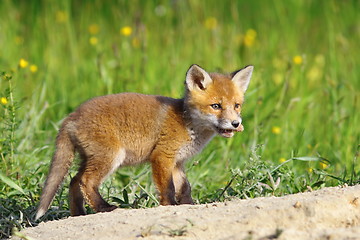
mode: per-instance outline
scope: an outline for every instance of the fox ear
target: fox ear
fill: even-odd
[[[250,65],[251,66],[247,66],[242,69],[239,70],[232,73],[231,72],[232,81],[239,87],[242,92],[245,92],[247,89],[250,82],[250,81],[254,67]]]
[[[212,83],[212,80],[209,74],[203,69],[199,66],[195,64],[194,64],[192,65],[191,65],[186,74],[186,80],[185,82],[188,89],[189,90],[191,91],[196,88],[203,90],[211,83]]]

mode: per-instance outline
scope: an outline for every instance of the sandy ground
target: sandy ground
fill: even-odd
[[[343,187],[327,188],[317,191],[279,197],[260,198],[247,200],[234,200],[222,203],[199,205],[165,206],[148,209],[118,209],[109,213],[101,213],[79,217],[72,217],[62,220],[43,223],[36,227],[26,229],[20,233],[35,239],[58,240],[74,239],[78,240],[87,239],[143,239],[147,240],[172,239],[214,239],[218,240],[243,239],[322,239],[327,240],[350,239],[360,239],[360,185],[352,187]]]

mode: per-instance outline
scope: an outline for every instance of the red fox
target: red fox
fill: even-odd
[[[188,70],[186,74],[184,99],[176,99],[160,96],[143,95],[136,93],[123,93],[96,97],[84,103],[64,120],[56,140],[56,148],[42,194],[36,216],[36,220],[44,215],[68,172],[76,151],[82,160],[77,174],[71,179],[69,194],[70,211],[72,216],[83,215],[87,214],[84,207],[85,202],[97,212],[105,212],[114,210],[116,206],[111,205],[102,198],[98,190],[100,184],[119,167],[137,164],[147,161],[151,163],[154,182],[159,193],[160,205],[193,204],[190,185],[184,171],[184,162],[197,153],[217,134],[223,137],[230,138],[236,133],[244,130],[240,113],[244,98],[244,94],[248,87],[253,70],[253,66],[248,66],[230,74],[208,73],[199,66],[194,64]]]

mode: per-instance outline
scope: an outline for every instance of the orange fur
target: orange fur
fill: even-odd
[[[184,162],[202,149],[216,133],[224,137],[232,137],[235,132],[244,130],[241,124],[240,112],[246,90],[253,70],[252,66],[248,67],[229,75],[215,73],[209,74],[197,65],[192,65],[186,74],[186,92],[183,99],[175,99],[159,96],[153,96],[134,93],[125,93],[96,97],[84,103],[64,120],[56,141],[56,149],[42,195],[36,218],[41,217],[49,207],[54,196],[65,176],[73,160],[75,150],[79,153],[82,161],[77,174],[71,181],[70,188],[70,209],[73,216],[86,214],[83,204],[87,202],[96,212],[111,211],[117,207],[107,203],[100,195],[98,189],[101,183],[113,172],[119,167],[138,164],[147,161],[151,162],[154,181],[160,195],[160,204],[164,205],[187,204],[192,204],[190,184],[186,178],[184,170]]]

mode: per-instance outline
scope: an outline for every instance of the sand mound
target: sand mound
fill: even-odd
[[[58,240],[72,239],[76,240],[89,239],[214,239],[325,239],[360,239],[360,185],[352,187],[344,187],[324,188],[322,190],[279,197],[260,198],[247,200],[234,200],[222,203],[198,205],[164,206],[148,209],[118,209],[109,213],[101,213],[79,217],[72,217],[62,220],[43,223],[36,227],[25,229],[22,233],[35,239]]]

